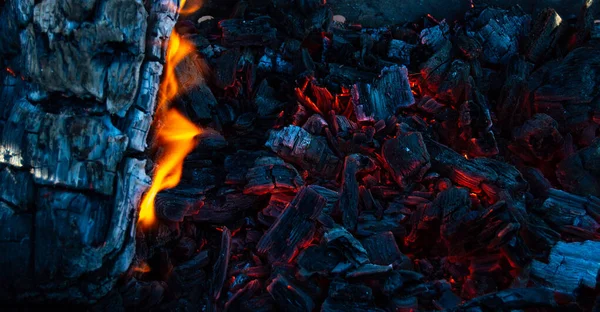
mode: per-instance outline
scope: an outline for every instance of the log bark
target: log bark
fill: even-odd
[[[109,291],[119,277],[129,266],[134,254],[134,238],[138,204],[150,181],[145,171],[145,142],[152,120],[168,39],[177,17],[177,6],[169,0],[144,1],[140,0],[61,0],[53,1],[7,0],[1,8],[0,21],[3,26],[0,32],[0,60],[3,70],[0,76],[0,222],[0,301],[62,301],[86,303],[98,299]]]

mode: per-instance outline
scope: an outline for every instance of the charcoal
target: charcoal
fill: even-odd
[[[279,274],[267,287],[267,290],[275,300],[279,308],[288,311],[304,311],[308,312],[313,310],[315,304],[311,297],[302,290],[293,284],[286,278]]]
[[[269,138],[265,145],[270,148],[286,161],[293,163],[313,173],[318,176],[330,177],[336,174],[341,166],[341,161],[331,150],[323,138],[314,136],[298,126],[289,126],[281,130],[271,130]]]
[[[513,140],[509,148],[523,159],[530,162],[535,162],[539,160],[544,161],[549,161],[553,159],[556,153],[563,144],[563,138],[557,128],[559,124],[549,116],[545,114],[536,114],[522,126],[514,129],[513,134]]]
[[[212,300],[216,301],[220,298],[222,289],[226,278],[229,265],[230,254],[231,248],[231,232],[226,226],[222,230],[220,250],[214,264],[213,269],[212,281],[211,288],[211,292]]]
[[[261,151],[252,151],[238,150],[235,154],[229,155],[225,158],[224,169],[226,170],[227,174],[226,180],[228,184],[246,184],[246,176],[249,169],[254,166],[256,159],[260,157],[267,156],[268,153]]]
[[[531,17],[523,12],[520,7],[516,7],[510,10],[505,10],[491,7],[484,9],[475,21],[473,29],[476,33],[475,37],[481,42],[483,51],[482,56],[484,61],[495,64],[506,64],[512,56],[518,53],[520,37],[527,35],[529,31],[529,24],[531,21]]]
[[[444,237],[448,243],[449,254],[454,255],[465,255],[482,249],[493,250],[502,246],[510,242],[513,237],[517,234],[520,228],[520,224],[514,216],[505,202],[500,201],[485,210],[476,214],[472,213],[468,213],[461,217],[455,232]]]
[[[394,235],[402,236],[406,234],[406,230],[402,223],[406,216],[402,214],[397,214],[393,215],[389,214],[384,214],[381,219],[376,216],[374,212],[362,212],[359,217],[360,223],[359,221],[356,233],[357,236],[366,237],[376,234],[383,231],[391,231]]]
[[[401,134],[394,139],[387,140],[382,149],[382,154],[386,162],[388,169],[393,176],[398,185],[405,189],[409,185],[411,181],[419,182],[430,167],[430,157],[422,137],[421,133],[417,132]]]
[[[595,233],[600,230],[600,226],[592,215],[587,214],[588,208],[596,206],[590,199],[580,196],[575,195],[559,190],[553,189],[549,189],[547,198],[539,209],[538,213],[550,224],[554,226],[560,231],[568,231],[569,228],[574,227],[584,230],[590,233]]]
[[[268,193],[271,194],[281,192],[294,191],[305,184],[297,171],[294,167],[286,163],[282,159],[275,157],[262,157],[255,160],[255,166],[249,169],[246,175],[246,179],[248,182],[244,188],[244,193],[248,194],[263,195]]]
[[[231,193],[221,197],[221,196],[215,198],[211,197],[207,198],[202,207],[197,214],[193,215],[193,220],[201,222],[206,222],[216,224],[221,224],[237,220],[245,214],[249,210],[253,208],[256,201],[257,197],[253,195],[247,195],[239,193]]]
[[[328,65],[329,71],[329,75],[327,79],[340,83],[346,86],[352,86],[356,81],[367,83],[372,81],[377,78],[377,74],[365,71],[360,71],[353,67],[345,66],[341,64],[332,63]]]
[[[318,185],[311,185],[307,187],[309,188],[318,193],[318,194],[326,199],[327,203],[322,212],[326,214],[331,214],[334,210],[335,207],[338,202],[340,196],[338,192],[329,189]]]
[[[491,309],[521,309],[546,307],[551,308],[559,308],[559,302],[557,302],[557,295],[554,290],[546,288],[514,288],[485,295],[474,299],[465,303],[458,307],[447,310],[450,311],[467,311]]]
[[[266,254],[271,261],[276,261],[287,262],[294,258],[300,250],[304,248],[312,241],[315,230],[315,220],[321,212],[327,201],[316,192],[308,188],[302,188],[298,193],[294,199],[277,220],[269,229],[261,239],[256,247],[259,253]]]
[[[233,86],[235,82],[235,76],[238,69],[237,68],[240,57],[240,49],[232,49],[226,51],[220,56],[215,60],[215,70],[214,68],[215,83],[219,88],[224,89],[228,87]]]
[[[285,209],[289,203],[294,199],[294,195],[284,194],[286,193],[276,193],[270,196],[268,205],[263,209],[259,215],[259,221],[269,226],[278,218]]]
[[[363,265],[369,263],[369,260],[367,252],[360,242],[350,233],[342,227],[337,227],[326,231],[323,237],[327,245],[340,251],[345,257],[349,261],[356,265]]]
[[[372,263],[380,265],[387,265],[394,264],[395,267],[411,261],[406,256],[401,253],[397,245],[394,237],[392,233],[388,231],[389,232],[382,232],[362,240],[361,242],[367,252]]]
[[[472,160],[465,159],[464,157],[450,149],[438,143],[429,140],[425,140],[426,145],[431,157],[432,169],[444,174],[458,185],[468,187],[472,191],[477,193],[483,191],[492,198],[508,200],[512,197],[517,196],[520,192],[524,191],[527,185],[519,172],[514,167],[493,159],[485,158],[476,158]],[[506,191],[497,192],[501,189]]]
[[[418,284],[423,282],[424,276],[421,274],[413,271],[401,270],[395,270],[385,279],[382,291],[385,295],[391,296],[398,292],[401,288],[407,285],[411,285]]]
[[[587,195],[600,196],[600,185],[598,178],[600,175],[600,171],[597,165],[597,160],[600,155],[599,151],[600,139],[596,139],[589,147],[582,149],[575,154],[565,159],[558,164],[556,172],[557,178],[564,190],[580,195]]]
[[[266,17],[259,17],[252,20],[230,19],[219,22],[219,26],[222,31],[222,45],[229,47],[252,46],[262,46],[267,45],[275,39],[277,30],[270,25],[270,18]]]
[[[388,68],[384,68],[381,73],[381,78],[372,84],[366,83],[356,83],[352,88],[352,101],[357,120],[360,121],[375,121],[388,118],[394,114],[397,109],[409,106],[415,103],[408,79],[408,72],[406,67],[393,66]]]
[[[582,123],[589,120],[589,113],[592,109],[590,104],[599,92],[594,87],[598,77],[588,69],[597,65],[600,60],[597,56],[597,49],[589,46],[575,48],[561,60],[557,62],[549,62],[536,71],[531,77],[527,88],[527,92],[533,92],[533,97],[531,105],[533,112],[548,114],[563,127],[570,129],[574,129]]]
[[[404,65],[410,65],[410,56],[415,46],[404,41],[400,40],[392,39],[389,43],[387,57],[400,63]]]
[[[259,116],[269,116],[274,115],[280,111],[284,103],[277,100],[275,90],[270,86],[268,81],[265,78],[259,85],[256,91],[254,102],[257,108]]]
[[[248,283],[241,289],[236,292],[225,304],[225,311],[236,311],[241,310],[242,302],[246,301],[253,297],[256,293],[260,291],[261,287],[261,284],[259,280],[253,280]]]
[[[351,280],[366,279],[366,280],[379,278],[387,276],[393,269],[391,265],[379,265],[367,263],[347,272],[346,277]]]
[[[342,255],[334,249],[329,248],[326,244],[319,245],[314,245],[310,246],[301,252],[298,257],[299,274],[304,278],[308,278],[314,274],[326,276],[331,272],[342,259]]]
[[[566,29],[565,25],[562,24],[562,19],[554,9],[549,8],[540,12],[533,24],[531,31],[529,35],[529,39],[525,47],[525,53],[524,53],[529,61],[536,63],[549,56],[550,51],[554,50]]]
[[[501,90],[496,110],[498,118],[504,122],[499,125],[503,129],[512,130],[514,126],[521,125],[525,118],[530,116],[528,109],[524,104],[524,94],[529,76],[533,68],[533,64],[528,62],[522,56],[514,56],[509,61],[506,75],[507,75],[504,85]]]
[[[358,154],[352,154],[354,155],[347,156],[344,162],[342,182],[342,187],[340,194],[338,205],[342,213],[343,224],[346,229],[350,231],[355,231],[358,221],[359,188],[356,174],[362,171],[373,171],[376,167],[374,161],[368,157]]]
[[[162,219],[174,222],[182,222],[185,216],[189,216],[196,213],[198,209],[202,206],[200,198],[188,197],[166,192],[162,192],[157,195],[155,201],[155,208],[157,216]]]
[[[547,263],[534,260],[531,265],[531,276],[547,284],[554,289],[568,293],[571,293],[581,286],[595,288],[597,284],[598,272],[600,262],[596,251],[599,246],[599,242],[589,241],[571,243],[559,242],[553,247],[549,256]]]
[[[437,25],[428,28],[424,28],[419,35],[421,44],[425,45],[429,47],[434,51],[438,51],[443,48],[443,47],[449,38],[449,33],[450,29],[448,23],[443,21]]]
[[[363,303],[359,303],[351,301],[342,301],[342,302],[328,298],[323,302],[321,309],[322,312],[342,312],[346,311],[367,312],[382,312],[387,310],[378,308],[368,304]]]

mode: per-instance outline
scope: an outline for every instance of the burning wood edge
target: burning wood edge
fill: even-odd
[[[195,46],[183,38],[173,29],[169,42],[169,46],[167,50],[163,81],[161,85],[156,115],[154,122],[157,129],[153,148],[160,149],[151,187],[144,196],[140,206],[138,225],[147,229],[156,223],[155,198],[160,191],[177,186],[181,178],[184,158],[195,148],[195,138],[202,133],[201,129],[175,109],[170,107],[170,103],[181,91],[186,92],[180,86],[180,82],[176,74],[175,67],[188,57],[192,57],[195,53]],[[186,7],[186,0],[181,0],[179,14],[190,14],[198,10],[201,6],[201,1],[192,1],[190,6]],[[194,83],[203,83],[202,79],[195,79]],[[185,88],[194,87],[188,83]]]

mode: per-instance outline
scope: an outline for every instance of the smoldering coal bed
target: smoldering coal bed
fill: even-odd
[[[0,64],[5,70],[0,75],[0,243],[0,303],[23,309],[51,304],[98,311],[146,310],[235,311],[587,311],[600,309],[598,286],[600,263],[600,142],[597,138],[600,121],[600,26],[594,1],[539,10],[541,4],[504,7],[497,1],[451,1],[447,16],[438,11],[422,12],[429,4],[389,5],[388,10],[356,0],[175,1],[171,0],[24,1],[10,0],[0,3]]]

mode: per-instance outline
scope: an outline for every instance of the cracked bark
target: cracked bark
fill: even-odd
[[[72,302],[90,302],[106,294],[130,264],[134,253],[135,222],[140,198],[151,180],[145,173],[145,142],[152,120],[168,39],[175,22],[177,6],[171,0],[56,0],[52,1],[8,0],[0,8],[0,23],[7,26],[0,30],[0,61],[3,68],[0,80],[0,202],[0,300],[68,300]]]

